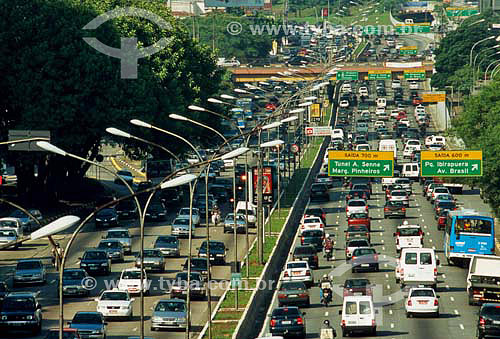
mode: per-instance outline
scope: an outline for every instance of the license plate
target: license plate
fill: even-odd
[[[283,322],[282,320],[282,325],[290,325],[291,323],[291,321],[289,320],[284,320]]]
[[[356,324],[356,322],[354,321],[348,321],[348,324]]]
[[[93,266],[89,267],[91,270],[95,270],[99,268],[97,267],[91,267]]]
[[[103,223],[103,226],[107,226],[109,223]]]
[[[292,294],[287,297],[294,298],[299,296],[295,294],[294,294]]]
[[[300,276],[301,274],[301,272],[293,272],[293,275],[296,276]]]
[[[426,304],[429,302],[425,300],[421,300],[417,302],[420,304]]]
[[[356,296],[360,296],[364,294],[361,292],[356,292],[352,295]]]
[[[116,314],[117,312],[117,310],[109,310],[109,313],[112,314]]]
[[[361,267],[369,267],[369,264],[361,264]]]

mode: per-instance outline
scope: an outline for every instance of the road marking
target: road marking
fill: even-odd
[[[390,296],[388,297],[389,301],[392,301],[392,297]]]
[[[52,284],[56,282],[56,280],[53,280],[49,283]]]
[[[422,218],[422,222],[425,222],[424,218],[423,220]]]
[[[390,289],[390,285],[389,284],[386,286],[388,290]]]
[[[445,287],[446,289],[450,289],[449,285],[446,285]]]
[[[463,324],[459,324],[460,327],[463,331],[464,329],[464,328]]]
[[[393,310],[391,309],[389,309],[389,314],[392,315],[393,314]]]
[[[384,247],[383,245],[382,250],[385,251],[385,246]]]
[[[135,332],[136,331],[137,331],[138,328],[136,327],[131,330]]]
[[[427,232],[427,235],[430,235],[430,232]]]
[[[389,276],[387,272],[385,275],[385,278],[389,278]]]
[[[453,296],[451,296],[450,299],[453,303],[455,300]]]
[[[430,242],[432,242],[432,239],[429,239]]]
[[[420,217],[423,217],[423,214],[420,214]]]
[[[455,315],[459,315],[459,314],[458,310],[455,309],[454,311]]]
[[[436,249],[435,246],[432,246],[432,249],[435,250]]]
[[[446,276],[443,272],[442,276],[445,280],[446,278]]]
[[[424,229],[427,229],[427,227],[428,226],[424,225]]]
[[[329,314],[328,310],[326,313],[325,311],[325,316],[326,318]]]
[[[390,326],[392,328],[394,328],[394,323],[391,323]]]

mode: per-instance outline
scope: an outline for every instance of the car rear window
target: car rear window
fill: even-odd
[[[277,308],[275,309],[274,309],[272,314],[273,318],[275,316],[299,316],[299,312],[298,308]]]
[[[500,306],[484,306],[481,310],[481,315],[487,316],[487,317],[495,319],[500,319]]]
[[[369,246],[369,245],[368,241],[364,240],[353,240],[348,243],[348,247],[362,247]]]
[[[359,304],[360,314],[371,314],[371,305],[369,301],[360,301]]]
[[[290,262],[292,263],[288,263],[287,266],[288,269],[303,268],[307,268],[307,264],[302,262]]]
[[[406,192],[400,191],[395,191],[391,192],[391,195],[394,196],[405,196],[407,195]]]
[[[295,248],[294,253],[295,254],[315,254],[315,249],[311,246],[299,246]]]
[[[415,265],[417,262],[417,253],[406,253],[405,258],[405,264],[411,265]]]
[[[348,202],[348,206],[355,207],[359,207],[366,206],[366,202],[365,201],[357,200],[353,200],[355,201],[350,201]]]
[[[306,288],[305,284],[302,282],[284,282],[281,286],[280,290],[305,290]]]
[[[302,234],[305,238],[312,237],[323,237],[323,231],[319,230],[306,230],[308,231],[304,231]]]
[[[426,289],[424,290],[416,290],[412,291],[411,296],[412,297],[434,297],[434,294],[432,290],[428,290]]]
[[[421,231],[420,228],[402,228],[398,230],[400,236],[419,236]]]
[[[321,219],[319,218],[306,218],[308,219],[304,219],[304,224],[315,223],[321,223]]]
[[[376,251],[374,249],[370,248],[364,248],[362,249],[356,249],[353,254],[355,256],[371,255],[376,253]]]
[[[345,287],[348,288],[365,287],[365,286],[370,284],[370,281],[367,279],[354,279],[350,280],[347,280],[345,284]]]

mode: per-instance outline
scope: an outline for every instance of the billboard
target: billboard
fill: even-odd
[[[320,121],[321,119],[321,105],[318,103],[313,103],[315,104],[311,105],[310,112],[310,120],[313,121]]]
[[[318,126],[314,127],[305,127],[305,135],[310,136],[331,136],[332,131],[332,127],[330,126]]]
[[[205,7],[218,7],[222,8],[231,7],[264,7],[264,0],[206,0],[204,1]]]
[[[263,169],[262,183],[263,197],[263,204],[273,204],[273,171],[272,167],[266,166]],[[258,189],[257,191],[258,177],[258,168],[254,167],[252,170],[253,174],[252,176],[253,186],[253,193],[254,203],[257,203],[257,195]]]

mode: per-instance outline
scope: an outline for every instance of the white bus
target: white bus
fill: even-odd
[[[394,158],[396,161],[397,157],[397,149],[396,140],[390,139],[386,140],[380,140],[378,150],[381,151],[390,151],[394,152]]]

